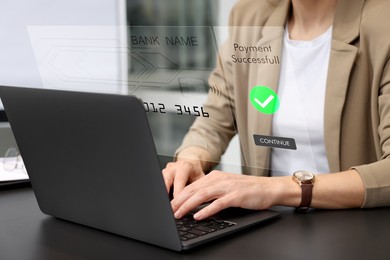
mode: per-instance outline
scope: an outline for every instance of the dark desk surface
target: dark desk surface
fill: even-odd
[[[365,210],[312,211],[307,214],[300,214],[286,208],[278,208],[282,213],[280,218],[272,222],[215,242],[211,244],[186,253],[177,253],[122,237],[53,218],[45,215],[40,212],[31,188],[25,187],[0,191],[0,259],[73,259],[278,259],[390,259],[390,208],[385,208]]]

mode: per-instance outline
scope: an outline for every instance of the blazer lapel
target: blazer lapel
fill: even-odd
[[[351,43],[359,37],[360,23],[361,13],[365,0],[341,0],[338,5],[334,23],[332,46],[330,57],[325,102],[325,114],[324,123],[325,143],[329,165],[331,172],[336,172],[340,171],[340,142],[342,114],[346,98],[350,74],[359,49]]]
[[[270,88],[277,92],[278,85],[279,81],[280,67],[283,43],[284,28],[288,14],[291,5],[290,1],[283,1],[281,4],[280,1],[274,1],[277,6],[265,25],[259,30],[260,34],[256,46],[272,46],[272,52],[271,57],[277,57],[279,63],[270,65],[262,64],[255,66],[250,66],[248,93],[250,89],[256,86],[262,85]],[[253,134],[272,135],[272,115],[268,115],[261,113],[249,105],[248,116],[248,135],[249,142],[253,142]],[[250,162],[255,165],[247,165],[254,169],[251,174],[261,176],[269,175],[269,165],[271,152],[271,148],[261,147],[257,146],[255,150],[254,158],[250,158]]]

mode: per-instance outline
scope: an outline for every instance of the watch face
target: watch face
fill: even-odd
[[[297,171],[299,172],[295,172],[294,175],[299,181],[304,182],[311,181],[315,178],[314,177],[313,173],[305,171]]]

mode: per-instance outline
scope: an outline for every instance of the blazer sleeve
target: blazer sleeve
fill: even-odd
[[[378,161],[370,164],[354,167],[360,174],[366,189],[365,199],[363,207],[373,207],[390,206],[390,59],[388,59],[383,71],[380,87],[377,104],[379,113],[379,124],[378,131],[382,156]]]
[[[230,49],[227,41],[219,48],[216,67],[211,74],[209,78],[209,90],[207,99],[203,107],[209,117],[198,117],[190,128],[185,136],[181,145],[175,152],[175,157],[185,148],[194,146],[202,148],[208,151],[211,156],[212,162],[219,162],[220,158],[227,148],[231,139],[237,133],[235,123],[234,79],[232,65],[230,60],[226,58]],[[230,12],[229,24],[233,24],[235,8]]]

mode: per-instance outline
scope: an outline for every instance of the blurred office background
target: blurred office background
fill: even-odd
[[[159,101],[167,105],[166,113],[147,113],[156,145],[159,154],[171,156],[196,116],[187,114],[179,117],[174,109],[174,101],[181,100],[185,103],[190,99],[202,103],[208,90],[207,79],[215,63],[217,49],[216,44],[226,37],[227,31],[222,27],[212,34],[209,26],[226,26],[230,9],[237,0],[198,0],[194,1],[182,0],[87,0],[80,1],[72,0],[5,0],[0,2],[0,73],[0,85],[35,87],[46,87],[62,89],[73,89],[87,91],[109,92],[137,95],[151,103],[159,103],[155,96],[164,99]],[[35,26],[34,30],[41,28],[57,26],[58,28],[75,27],[85,28],[108,27],[118,28],[109,36],[117,42],[117,51],[110,51],[101,57],[103,62],[94,62],[96,57],[84,65],[97,76],[94,80],[72,74],[70,78],[77,80],[58,80],[46,75],[50,70],[43,71],[44,65],[37,55],[37,48],[46,46],[38,46],[42,41],[34,41],[34,35],[28,30],[29,26]],[[203,45],[210,48],[197,48],[191,51],[181,48],[172,54],[172,50],[161,50],[161,56],[168,56],[177,71],[162,87],[158,85],[159,77],[164,78],[166,73],[172,71],[166,63],[164,72],[155,77],[154,84],[146,82],[134,84],[136,62],[138,53],[133,54],[128,38],[131,33],[131,27],[144,27],[144,32],[152,33],[158,30],[167,30],[172,34],[176,29],[178,35],[194,34],[201,39]],[[237,138],[224,159],[235,165],[240,163]],[[10,137],[7,124],[1,123],[0,142],[8,146]],[[179,83],[184,78],[181,73],[185,73],[187,86],[194,82],[195,87],[186,88],[185,93]],[[73,53],[78,51],[82,55],[91,50],[72,49]],[[154,62],[165,63],[160,59]],[[0,157],[4,149],[0,148]],[[103,49],[108,46],[98,46]],[[68,73],[80,73],[73,71]]]

